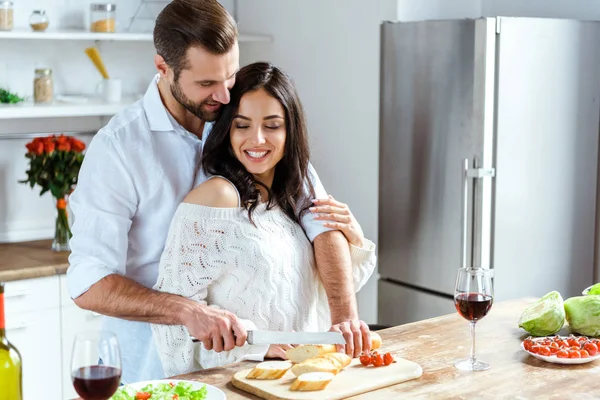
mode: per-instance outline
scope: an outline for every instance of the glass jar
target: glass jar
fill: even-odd
[[[13,2],[10,0],[0,0],[0,31],[10,31],[14,28],[13,9]]]
[[[34,10],[30,16],[29,21],[30,26],[33,31],[39,32],[43,32],[48,28],[49,24],[49,20],[46,14],[45,10]]]
[[[53,101],[53,89],[52,70],[48,68],[41,68],[35,70],[34,86],[34,103],[49,103]]]
[[[94,3],[90,5],[90,32],[108,32],[112,33],[115,32],[116,24],[116,4],[108,3],[102,4],[98,3]]]

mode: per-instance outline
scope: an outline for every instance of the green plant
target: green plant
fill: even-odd
[[[15,104],[21,102],[25,100],[24,97],[21,97],[16,94],[12,93],[6,89],[0,88],[0,103],[7,104]]]

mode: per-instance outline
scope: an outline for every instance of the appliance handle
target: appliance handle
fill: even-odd
[[[475,191],[478,189],[476,184],[478,180],[487,177],[495,177],[495,168],[489,168],[487,169],[479,167],[479,161],[476,157],[473,161],[473,168],[470,167],[470,160],[466,157],[463,161],[462,170],[463,177],[462,182],[462,199],[461,226],[462,230],[461,245],[461,262],[462,268],[473,268],[474,261],[474,254],[471,255],[470,262],[471,265],[467,266],[468,262],[467,252],[469,247],[468,232],[468,218],[467,218],[469,210],[469,179],[473,179],[473,188],[474,192],[473,197],[475,196]],[[477,209],[473,203],[473,208],[471,213],[473,225],[475,225]],[[475,245],[473,237],[471,240],[471,249]]]

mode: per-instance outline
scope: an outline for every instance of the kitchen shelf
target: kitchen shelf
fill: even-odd
[[[5,119],[10,119],[25,118],[23,119],[38,118],[73,117],[106,116],[111,116],[116,114],[129,105],[141,97],[124,97],[120,103],[107,103],[100,100],[91,99],[84,103],[76,103],[56,102],[49,104],[36,104],[28,102],[10,105],[0,104],[0,120]]]
[[[6,32],[0,31],[0,39],[14,39],[37,40],[66,40],[117,41],[138,41],[153,42],[153,37],[152,33],[131,33],[127,32],[121,33],[98,33],[79,30],[50,30],[43,32],[34,32],[30,30],[20,29]],[[240,34],[239,39],[240,42],[271,42],[273,37],[266,35],[244,34]]]

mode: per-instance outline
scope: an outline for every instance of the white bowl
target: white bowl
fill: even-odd
[[[579,364],[583,364],[591,362],[600,359],[600,350],[596,355],[592,357],[582,358],[559,358],[555,355],[547,356],[543,356],[526,350],[524,346],[524,340],[521,344],[521,348],[530,355],[538,359],[548,362],[558,364],[572,364],[570,365]],[[541,337],[539,338],[531,338],[534,342],[546,339],[546,337]],[[562,337],[563,339],[569,337]]]

